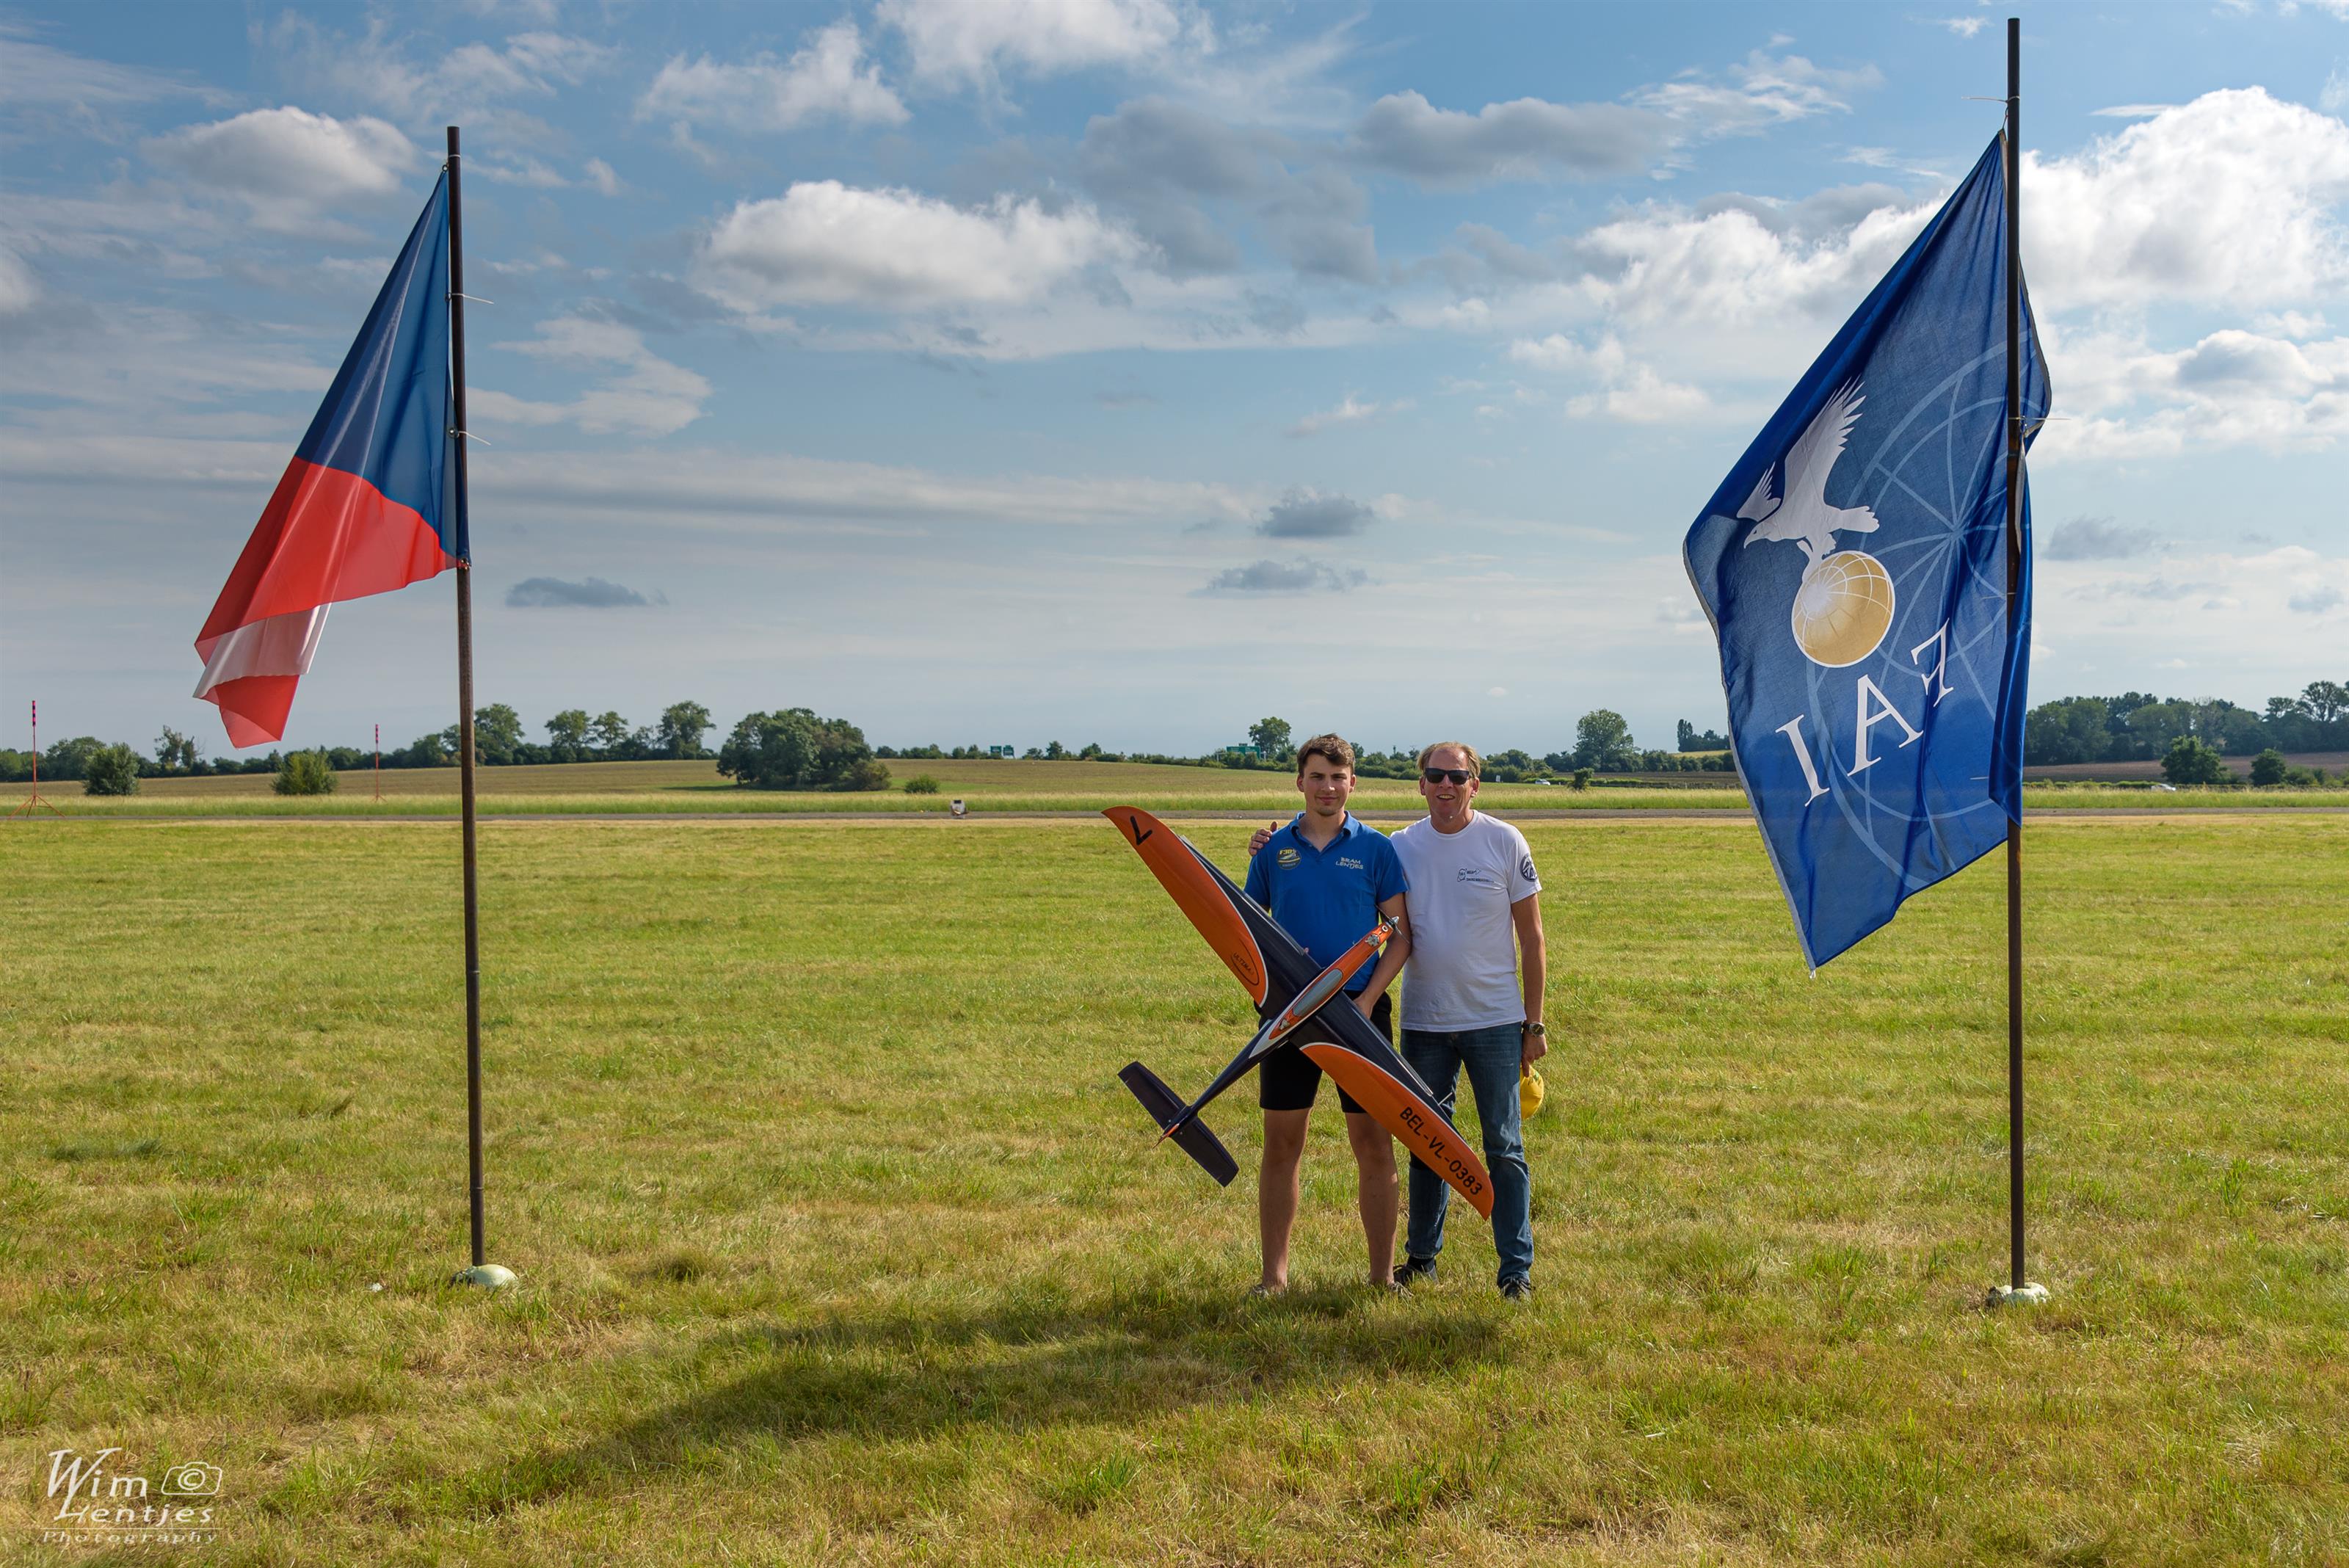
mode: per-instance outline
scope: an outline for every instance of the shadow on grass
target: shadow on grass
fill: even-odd
[[[1500,1359],[1500,1324],[1495,1317],[1375,1297],[1358,1289],[1304,1292],[1269,1302],[1143,1289],[1089,1303],[1029,1301],[969,1314],[906,1312],[831,1315],[799,1325],[763,1324],[712,1336],[693,1348],[669,1379],[704,1378],[710,1386],[576,1447],[476,1471],[460,1483],[466,1508],[499,1512],[565,1493],[641,1484],[647,1472],[685,1468],[750,1440],[789,1443],[849,1434],[874,1444],[915,1439],[970,1427],[1019,1432],[1095,1422],[1142,1423],[1195,1406],[1267,1398],[1350,1377],[1424,1375]]]

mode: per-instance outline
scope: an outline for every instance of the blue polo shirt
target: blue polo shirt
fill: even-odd
[[[1387,836],[1348,813],[1342,828],[1326,849],[1317,848],[1299,832],[1302,813],[1273,835],[1251,859],[1245,887],[1247,895],[1270,910],[1277,922],[1303,946],[1318,965],[1333,963],[1379,921],[1378,905],[1409,888],[1402,863]],[[1347,983],[1350,995],[1365,990],[1376,961],[1365,964]]]

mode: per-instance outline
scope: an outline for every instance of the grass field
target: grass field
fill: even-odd
[[[938,794],[747,791],[719,776],[711,762],[649,762],[484,768],[477,772],[479,809],[484,815],[706,814],[947,813],[950,799],[962,797],[972,813],[1091,812],[1121,802],[1160,812],[1242,810],[1289,815],[1299,802],[1282,774],[1150,764],[996,760],[893,762],[896,784],[925,773],[940,783]],[[66,815],[117,816],[443,816],[457,813],[457,769],[388,770],[381,774],[382,801],[375,801],[376,779],[367,772],[346,773],[331,795],[289,799],[274,795],[264,774],[147,780],[132,798],[88,798],[68,783],[52,799]],[[1577,791],[1562,786],[1484,784],[1480,804],[1498,813],[1655,809],[1746,811],[1733,775],[1683,775],[1689,782],[1654,780]],[[2067,809],[2144,809],[2153,806],[2349,807],[2349,789],[2175,792],[2065,784],[2028,789],[2030,805]],[[1355,804],[1367,814],[1420,811],[1419,796],[1411,782],[1370,778],[1359,786]]]
[[[488,825],[482,836],[492,1254],[523,1282],[497,1298],[443,1286],[463,1258],[463,1106],[454,834],[427,824],[122,824],[5,832],[0,1107],[0,1560],[34,1563],[195,1559],[38,1545],[47,1453],[120,1447],[122,1469],[219,1464],[215,1563],[2333,1563],[2349,1555],[2349,819],[2270,815],[2049,823],[2029,841],[2033,1265],[2053,1304],[2002,1315],[1978,1304],[2004,1265],[2003,947],[1995,859],[1916,899],[1893,928],[1809,978],[1749,823],[1581,817],[1532,826],[1552,944],[1553,1105],[1531,1125],[1539,1294],[1513,1310],[1492,1293],[1489,1236],[1465,1216],[1433,1288],[1396,1302],[1361,1290],[1350,1166],[1334,1110],[1317,1115],[1292,1295],[1254,1303],[1252,1175],[1221,1191],[1152,1137],[1112,1073],[1134,1054],[1192,1086],[1242,1037],[1247,1004],[1115,834],[1097,823]],[[1255,1114],[1244,1093],[1209,1116],[1252,1172]],[[1246,824],[1193,830],[1236,867]]]

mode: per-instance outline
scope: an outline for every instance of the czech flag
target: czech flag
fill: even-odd
[[[298,680],[311,666],[329,604],[397,589],[470,560],[464,505],[456,493],[451,389],[448,174],[444,171],[315,418],[285,471],[193,646],[205,664],[193,695],[218,704],[232,744],[244,748],[282,738]]]

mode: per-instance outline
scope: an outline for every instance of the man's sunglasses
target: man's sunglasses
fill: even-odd
[[[1428,767],[1423,770],[1423,778],[1430,783],[1449,782],[1455,785],[1463,785],[1475,778],[1475,774],[1468,770]]]

